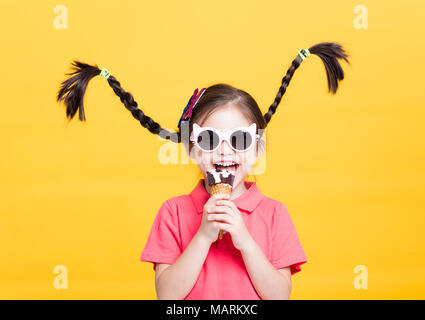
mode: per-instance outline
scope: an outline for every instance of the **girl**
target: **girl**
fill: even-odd
[[[340,44],[325,42],[300,50],[283,79],[275,100],[264,115],[253,98],[244,91],[225,84],[217,84],[194,92],[182,114],[175,134],[166,130],[140,110],[132,95],[122,89],[119,82],[104,69],[74,61],[74,72],[72,77],[63,82],[57,97],[57,101],[65,100],[67,116],[72,120],[78,109],[80,121],[84,121],[83,97],[89,80],[99,74],[105,77],[125,106],[140,123],[151,132],[171,141],[184,143],[186,150],[198,165],[203,177],[190,194],[173,197],[163,203],[156,216],[140,260],[154,263],[156,291],[158,299],[289,299],[291,290],[291,276],[301,270],[301,264],[308,262],[287,209],[281,202],[267,197],[261,193],[255,182],[245,181],[256,160],[265,149],[265,140],[262,134],[276,110],[296,69],[307,56],[314,53],[323,61],[327,74],[328,90],[335,94],[344,73],[337,59],[343,59],[348,63],[347,54]],[[219,195],[210,196],[209,185],[205,182],[207,170],[224,168],[236,175],[231,196]],[[225,233],[221,240],[216,239],[221,228]]]

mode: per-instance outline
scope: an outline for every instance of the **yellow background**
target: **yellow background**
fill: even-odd
[[[251,93],[265,113],[274,99],[283,77],[299,49],[324,41],[338,41],[349,51],[351,64],[341,63],[347,75],[335,97],[328,94],[324,67],[318,56],[310,56],[298,69],[267,131],[267,166],[265,174],[256,177],[260,189],[265,195],[279,200],[287,206],[309,261],[293,279],[292,299],[425,299],[424,197],[425,193],[424,62],[425,3],[421,0],[411,1],[227,1],[2,1],[0,13],[1,42],[0,193],[0,298],[37,299],[155,299],[153,264],[138,261],[154,218],[161,204],[168,198],[191,192],[201,175],[194,164],[160,165],[157,155],[163,141],[143,128],[130,114],[102,77],[96,77],[89,84],[85,98],[87,123],[73,120],[67,125],[64,106],[54,100],[73,59],[107,68],[135,98],[142,110],[166,128],[175,129],[181,113],[194,89],[220,82],[228,83]],[[53,287],[55,265],[65,265],[68,270],[68,290],[58,290]],[[68,29],[54,29],[54,7],[63,4],[68,8]],[[368,289],[357,290],[353,284],[357,264],[368,268]],[[361,4],[368,8],[368,30],[356,29],[354,7]]]

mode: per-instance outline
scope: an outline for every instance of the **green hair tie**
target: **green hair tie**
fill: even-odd
[[[102,68],[100,74],[98,74],[104,77],[104,78],[108,80],[108,78],[109,78],[111,74],[104,68]]]
[[[310,55],[310,51],[307,49],[301,49],[300,51],[299,49],[299,54],[302,60],[303,60]]]

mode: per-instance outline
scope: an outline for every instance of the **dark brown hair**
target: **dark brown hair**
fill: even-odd
[[[276,110],[295,72],[305,57],[307,52],[303,51],[296,56],[283,79],[274,101],[269,108],[267,112],[263,115],[256,101],[247,93],[230,85],[221,83],[208,87],[197,103],[190,119],[181,122],[189,125],[189,134],[191,133],[194,122],[201,123],[215,110],[220,107],[229,104],[237,106],[246,117],[256,123],[258,130],[265,129]],[[64,101],[66,106],[66,115],[71,120],[79,110],[79,120],[85,121],[83,98],[89,81],[101,72],[97,65],[93,66],[74,60],[73,65],[74,72],[67,74],[73,76],[63,81],[57,95],[57,102]],[[338,59],[343,59],[348,63],[348,55],[339,43],[323,42],[308,48],[309,52],[318,56],[322,61],[325,67],[328,85],[328,91],[335,95],[338,88],[338,82],[344,79],[344,73]],[[184,141],[180,128],[175,132],[171,132],[162,128],[158,123],[144,113],[138,106],[132,95],[124,90],[119,82],[114,76],[110,75],[107,81],[113,90],[133,116],[144,127],[153,133],[177,143]]]

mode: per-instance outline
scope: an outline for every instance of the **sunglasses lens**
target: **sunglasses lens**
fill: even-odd
[[[230,136],[230,140],[233,148],[237,150],[242,151],[246,150],[251,146],[252,142],[252,138],[250,133],[245,131],[239,130],[237,131],[236,131]]]
[[[204,150],[210,151],[216,148],[219,143],[219,139],[218,135],[214,132],[210,130],[204,130],[198,135],[197,142],[200,148]]]

